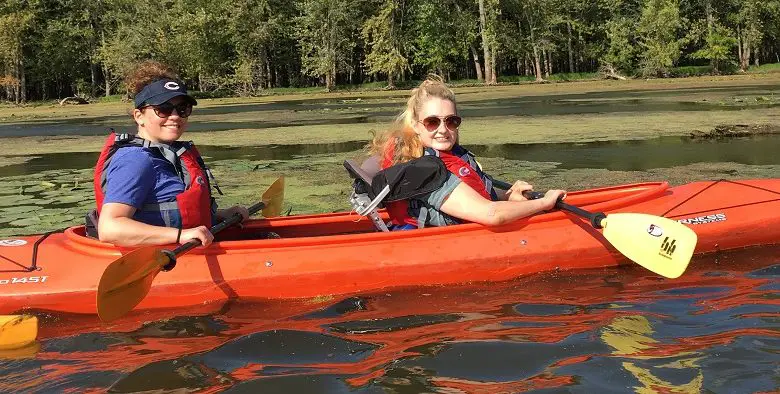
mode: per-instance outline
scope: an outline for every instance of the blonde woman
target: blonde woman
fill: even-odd
[[[498,192],[493,189],[491,178],[482,171],[471,153],[458,144],[462,118],[458,115],[455,94],[438,77],[429,77],[413,90],[405,109],[398,117],[393,127],[386,132],[376,135],[370,146],[371,153],[380,157],[383,168],[413,160],[426,155],[438,156],[449,171],[449,177],[442,187],[422,199],[394,202],[387,204],[394,229],[407,229],[450,225],[465,222],[474,222],[486,225],[502,225],[552,208],[558,199],[565,197],[565,190],[549,190],[542,199],[530,200],[524,198],[523,192],[533,190],[532,185],[522,181],[515,182],[509,190]]]

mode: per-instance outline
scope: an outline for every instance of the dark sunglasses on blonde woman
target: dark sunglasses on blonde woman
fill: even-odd
[[[450,116],[442,117],[430,116],[423,119],[419,121],[425,127],[428,132],[435,132],[439,127],[443,120],[446,129],[453,132],[457,130],[461,124],[462,120],[460,116],[454,115],[448,115]]]
[[[157,116],[161,118],[169,117],[173,112],[175,110],[180,118],[187,118],[192,114],[193,106],[189,103],[182,103],[175,105],[167,102],[159,105],[150,105],[144,108],[152,108]]]

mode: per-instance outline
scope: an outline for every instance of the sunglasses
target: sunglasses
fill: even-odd
[[[174,110],[177,112],[178,116],[182,118],[186,118],[190,116],[192,112],[193,108],[192,104],[184,102],[175,105],[168,102],[158,105],[150,105],[143,108],[152,108],[158,117],[163,118],[171,116]]]
[[[436,131],[440,126],[443,120],[445,126],[447,130],[454,132],[458,129],[461,124],[462,120],[461,116],[453,115],[449,115],[445,117],[430,116],[418,121],[423,125],[427,131],[432,133]]]

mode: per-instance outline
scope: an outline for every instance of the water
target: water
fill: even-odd
[[[752,136],[721,139],[698,139],[671,136],[644,140],[602,141],[578,143],[469,145],[469,149],[479,157],[494,157],[535,162],[555,162],[560,169],[597,168],[619,171],[638,171],[679,166],[700,162],[732,162],[750,165],[779,164],[780,135],[756,135]],[[200,150],[209,162],[226,159],[271,160],[289,160],[308,155],[356,152],[365,146],[366,141],[351,141],[339,143],[249,146],[239,147],[199,146]],[[75,152],[39,155],[23,163],[0,167],[0,177],[38,173],[44,171],[58,169],[83,169],[93,167],[98,154]]]
[[[459,111],[467,120],[487,117],[601,114],[678,112],[739,111],[747,107],[755,109],[779,108],[775,95],[780,85],[769,83],[761,86],[736,86],[655,90],[597,91],[592,92],[513,96],[497,98],[470,97],[468,92],[460,93]],[[188,132],[217,131],[241,129],[258,130],[296,126],[327,125],[370,123],[388,123],[397,115],[409,91],[399,91],[381,99],[367,99],[357,96],[342,96],[338,98],[315,98],[269,102],[224,103],[195,109],[196,116],[188,126]],[[129,114],[110,113],[97,116],[83,116],[73,119],[39,120],[27,120],[23,122],[3,121],[0,125],[0,137],[88,135],[106,135],[109,128],[128,133],[135,131]],[[199,116],[217,117],[221,120],[200,121]]]
[[[662,279],[634,265],[613,269],[536,275],[502,283],[391,290],[317,303],[305,301],[276,301],[203,306],[211,311],[186,310],[166,321],[153,314],[102,326],[92,317],[45,316],[40,350],[34,358],[0,361],[0,391],[81,391],[96,389],[123,392],[175,389],[236,392],[401,393],[438,392],[680,392],[689,393],[772,392],[780,388],[777,366],[780,362],[780,304],[776,301],[780,290],[780,247],[768,247],[695,259],[684,276],[676,280]]]

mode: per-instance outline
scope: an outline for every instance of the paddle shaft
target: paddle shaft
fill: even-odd
[[[175,266],[176,257],[202,244],[199,239],[192,239],[171,251],[167,250],[161,251],[171,260],[163,268],[164,271],[168,271]],[[234,215],[211,227],[209,230],[212,234],[216,234],[229,227],[241,221],[242,217],[239,213],[235,213]],[[251,216],[263,209],[267,205],[263,200],[247,208],[250,216]]]
[[[565,203],[559,199],[556,203],[555,207],[562,210],[568,211],[580,216],[588,219],[593,227],[598,229],[603,228],[602,222],[607,216],[602,212],[591,212],[575,206]],[[535,199],[543,198],[545,194],[541,192],[527,191],[522,194],[527,198],[532,200]],[[504,190],[509,190],[512,185],[508,183],[498,180],[493,180],[493,184],[497,187]]]

